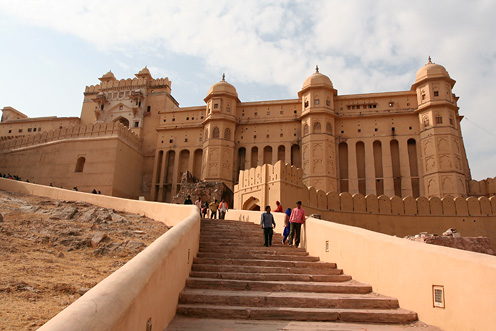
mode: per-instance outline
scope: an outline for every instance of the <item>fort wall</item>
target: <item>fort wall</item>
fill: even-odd
[[[490,197],[496,195],[496,177],[494,178],[488,178],[480,181],[472,180],[469,183],[469,195],[472,196],[481,196]]]
[[[80,126],[59,129],[31,136],[0,142],[0,172],[20,176],[23,180],[70,189],[76,186],[81,191],[90,192],[94,189],[105,194],[129,198],[138,198],[141,192],[142,156],[139,150],[139,141],[137,137],[120,123],[110,123],[112,124]]]
[[[412,235],[422,232],[427,232],[440,234],[450,227],[455,228],[464,236],[485,236],[490,238],[492,248],[496,250],[496,195],[489,198],[485,196],[464,198],[460,197],[455,198],[421,197],[415,199],[411,197],[400,198],[396,196],[390,197],[383,195],[379,196],[333,192],[325,192],[303,185],[301,169],[279,162],[274,165],[265,165],[240,172],[240,179],[239,184],[235,186],[234,209],[242,209],[249,210],[259,206],[262,210],[266,204],[275,208],[275,202],[280,201],[284,208],[294,208],[296,200],[301,200],[307,215],[318,214],[324,219],[331,220],[338,223],[355,226],[386,234],[400,236]]]
[[[398,298],[402,308],[409,309],[417,312],[420,320],[447,330],[491,330],[496,322],[496,315],[491,311],[496,305],[496,287],[487,285],[493,283],[496,276],[496,257],[488,255],[410,241],[358,228],[312,218],[308,218],[302,229],[301,244],[311,255],[318,256],[321,261],[334,262],[347,274],[353,275],[354,279],[372,285],[373,291]],[[260,212],[240,210],[228,210],[226,218],[260,224]],[[443,286],[445,308],[435,308],[433,304],[433,285]],[[277,225],[275,232],[282,232],[282,214],[274,213]],[[481,315],[485,318],[473,318]]]

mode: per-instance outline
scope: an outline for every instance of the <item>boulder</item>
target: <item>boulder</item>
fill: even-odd
[[[103,240],[109,236],[106,233],[102,232],[98,232],[94,234],[90,242],[92,247],[94,248],[98,247],[99,243]]]

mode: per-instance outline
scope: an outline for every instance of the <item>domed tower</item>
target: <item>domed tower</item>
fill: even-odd
[[[318,67],[316,67],[316,72],[306,79],[301,90],[298,95],[302,103],[301,125],[302,139],[302,157],[303,179],[305,185],[314,187],[327,192],[337,190],[337,176],[334,127],[335,127],[334,97],[338,93],[333,87],[331,80],[327,76],[320,73]]]
[[[222,181],[229,187],[233,187],[234,167],[234,139],[236,127],[236,106],[239,101],[237,92],[234,86],[225,81],[225,75],[223,75],[222,80],[211,87],[205,100],[206,104],[206,117],[202,124],[204,132],[203,145],[202,179],[212,181]]]
[[[430,197],[434,196],[443,197],[449,196],[454,197],[467,195],[467,182],[470,178],[459,122],[457,99],[451,91],[455,83],[443,66],[433,63],[429,57],[428,63],[417,72],[416,79],[411,89],[417,93],[418,107],[416,111],[419,117],[420,125],[419,141],[421,160],[423,170],[422,183],[423,195]]]

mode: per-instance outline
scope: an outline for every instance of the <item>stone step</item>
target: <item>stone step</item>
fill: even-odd
[[[203,252],[199,252],[196,257],[202,258],[206,258],[243,259],[256,259],[273,260],[296,261],[316,262],[321,260],[317,257],[305,255],[294,255],[272,254],[260,252],[260,254],[252,253],[248,252],[242,253],[217,253]]]
[[[250,252],[255,253],[266,252],[271,254],[276,253],[283,253],[286,255],[290,254],[299,255],[309,255],[303,248],[299,248],[283,246],[277,246],[265,247],[261,244],[257,246],[245,247],[247,246],[225,245],[208,245],[200,244],[199,250],[202,252],[214,252],[227,253],[231,252],[238,253],[243,253]]]
[[[313,268],[303,267],[299,268],[275,267],[254,266],[236,265],[223,265],[201,264],[193,264],[191,270],[194,271],[221,272],[261,273],[279,273],[292,274],[290,273],[299,274],[326,275],[339,275],[343,273],[342,269],[324,268]]]
[[[326,308],[359,309],[393,309],[400,308],[397,299],[374,294],[319,293],[283,292],[259,291],[252,290],[246,291],[233,291],[206,289],[196,289],[186,288],[180,293],[179,300],[179,304],[201,304],[214,305],[259,307]]]
[[[245,243],[249,243],[255,240],[264,239],[263,232],[258,233],[239,236],[212,236],[210,235],[200,236],[200,243],[205,242],[224,242]],[[281,242],[283,237],[280,235],[273,235],[272,239],[273,243],[277,241]]]
[[[194,270],[190,272],[190,277],[197,278],[211,278],[227,280],[239,280],[262,281],[274,281],[283,282],[287,281],[316,282],[342,282],[351,280],[351,276],[343,274],[331,275],[296,274],[294,273],[259,273],[239,272],[195,271]]]
[[[323,262],[316,262],[294,261],[274,260],[252,259],[243,259],[221,258],[202,258],[196,257],[193,262],[200,264],[225,265],[232,265],[255,266],[274,267],[297,268],[319,268],[317,269],[330,268],[334,269],[337,267],[335,263]]]
[[[264,243],[264,240],[262,236],[258,236],[258,237],[241,240],[211,240],[213,241],[205,240],[200,240],[199,244],[203,247],[219,246],[238,247],[252,248],[253,247],[263,247]],[[276,240],[272,239],[271,246],[281,248],[283,247],[290,248],[289,246],[282,244],[281,240]]]
[[[219,279],[213,278],[199,278],[191,277],[187,279],[186,287],[190,288],[203,289],[229,290],[236,291],[260,291],[283,292],[304,292],[327,293],[344,293],[365,294],[369,293],[373,290],[370,285],[351,280],[350,277],[337,278],[332,282],[293,281],[286,280],[282,281],[256,280]]]
[[[405,324],[417,321],[417,313],[402,309],[387,310],[379,309],[344,309],[322,308],[300,308],[278,307],[259,307],[201,305],[179,304],[177,312],[182,315],[199,318],[240,319],[269,320],[312,321],[334,321],[349,322],[372,323],[391,323]]]

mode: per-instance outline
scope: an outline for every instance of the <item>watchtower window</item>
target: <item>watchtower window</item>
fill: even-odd
[[[307,106],[308,107],[309,104],[308,101],[305,101],[304,105],[306,109]]]
[[[83,172],[84,167],[85,163],[85,157],[79,157],[77,160],[76,166],[75,168],[75,172]]]
[[[439,91],[434,91],[434,96],[437,97],[439,96]]]
[[[436,124],[441,124],[443,123],[442,118],[442,116],[438,115],[436,117]]]
[[[330,100],[326,100],[326,105],[328,106],[332,105],[331,104]]]
[[[151,110],[151,106],[147,106],[147,112],[149,113]]]
[[[217,103],[215,104],[214,105],[214,109],[218,109],[219,105]]]
[[[314,102],[315,105],[319,105],[320,104],[320,100],[319,99],[315,99]]]

